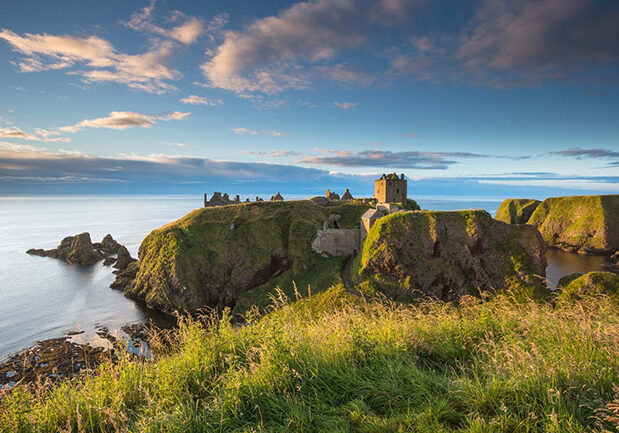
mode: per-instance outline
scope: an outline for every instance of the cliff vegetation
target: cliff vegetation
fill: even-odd
[[[505,199],[500,205],[495,216],[495,219],[511,224],[526,224],[534,211],[542,201],[531,199]]]

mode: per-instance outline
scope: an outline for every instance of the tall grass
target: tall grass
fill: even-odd
[[[0,432],[29,431],[244,432],[554,432],[615,431],[619,425],[619,307],[600,296],[555,308],[549,303],[516,303],[502,295],[486,301],[465,297],[458,306],[429,301],[413,305],[399,305],[386,301],[362,301],[347,294],[341,285],[291,304],[282,297],[276,299],[274,311],[259,319],[249,314],[249,326],[233,327],[227,315],[206,325],[183,319],[171,351],[152,364],[127,358],[115,365],[106,365],[87,377],[52,388],[16,388],[0,401]]]

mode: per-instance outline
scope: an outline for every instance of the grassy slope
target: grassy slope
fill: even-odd
[[[321,257],[311,250],[311,242],[330,214],[341,214],[340,226],[345,227],[358,227],[361,214],[367,209],[366,205],[356,202],[331,202],[327,207],[321,207],[309,201],[293,201],[289,202],[267,202],[199,209],[174,222],[152,232],[145,238],[140,248],[140,269],[134,284],[124,291],[128,296],[144,299],[149,306],[167,311],[175,309],[193,309],[202,305],[221,306],[234,304],[239,297],[241,289],[251,283],[254,275],[261,270],[268,267],[273,254],[287,258],[292,264],[291,271],[286,273],[288,280],[307,274],[309,268],[314,268]],[[255,293],[256,302],[264,304],[268,290],[263,287]],[[259,296],[257,292],[262,292],[265,296]]]
[[[541,203],[532,215],[528,223],[536,226],[549,245],[569,250],[578,250],[584,252],[613,252],[619,248],[619,195],[601,195],[596,196],[577,196],[548,198]]]
[[[345,293],[341,285],[290,305],[279,299],[277,310],[243,328],[233,328],[225,318],[207,329],[195,323],[182,323],[176,348],[152,364],[127,359],[117,366],[102,366],[97,374],[51,389],[40,389],[35,393],[19,387],[0,402],[0,432],[76,430],[92,432],[115,431],[155,432],[389,432],[408,431],[431,432],[572,432],[613,431],[612,404],[619,404],[619,363],[619,307],[604,298],[588,298],[556,308],[545,302],[515,303],[502,294],[486,302],[466,296],[457,307],[435,301],[411,305],[362,300]]]
[[[393,297],[417,290],[440,298],[442,294],[432,292],[437,284],[435,279],[446,280],[468,287],[466,293],[474,294],[480,289],[487,290],[491,288],[470,285],[472,262],[477,261],[480,271],[495,289],[509,288],[527,295],[545,292],[538,278],[530,278],[532,274],[542,275],[545,269],[531,260],[519,240],[530,246],[539,245],[533,228],[518,228],[495,222],[487,212],[478,210],[448,212],[432,211],[393,214],[378,220],[368,234],[360,255],[355,262],[353,273],[358,281],[365,279],[364,290],[377,288]],[[441,243],[441,248],[444,252],[437,256],[435,246],[438,239]],[[385,271],[377,273],[376,268]],[[392,275],[384,274],[391,271]],[[477,246],[482,243],[483,248]]]
[[[505,199],[500,205],[496,213],[495,219],[511,224],[523,224],[527,223],[530,217],[541,201],[532,199]]]
[[[572,279],[571,281],[562,279],[566,284],[561,288],[558,298],[559,302],[572,302],[581,299],[583,295],[599,294],[601,293],[609,296],[609,298],[619,306],[619,275],[609,272],[590,272]]]

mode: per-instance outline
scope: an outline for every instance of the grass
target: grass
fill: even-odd
[[[531,199],[505,199],[500,205],[496,212],[495,219],[512,224],[523,224],[527,223],[532,214],[542,201]]]
[[[221,318],[211,317],[206,325],[196,321],[183,320],[170,348],[152,363],[125,358],[117,365],[104,365],[95,373],[54,388],[19,386],[0,401],[0,432],[58,431],[223,432],[612,432],[619,426],[619,307],[603,295],[581,297],[580,301],[556,306],[549,302],[517,301],[500,294],[484,301],[466,296],[456,305],[427,300],[414,304],[399,304],[383,299],[366,300],[349,295],[341,284],[293,303],[276,296],[271,312],[262,317],[248,312],[249,326],[234,327],[226,314]]]

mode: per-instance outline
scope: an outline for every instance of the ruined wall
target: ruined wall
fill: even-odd
[[[312,243],[312,248],[319,253],[327,253],[333,256],[344,256],[358,253],[359,247],[359,229],[328,229],[319,230],[315,239]]]

